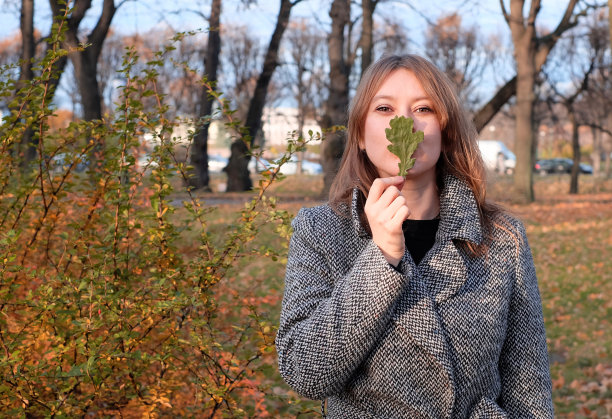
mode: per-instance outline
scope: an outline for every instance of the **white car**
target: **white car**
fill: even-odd
[[[516,156],[506,146],[503,142],[494,140],[479,140],[478,144],[485,166],[488,170],[495,171],[501,174],[506,174],[510,175],[514,173],[516,162]]]

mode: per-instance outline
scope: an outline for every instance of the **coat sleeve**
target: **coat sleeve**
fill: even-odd
[[[346,275],[336,278],[332,277],[334,258],[325,248],[325,240],[321,238],[322,234],[333,235],[335,231],[325,231],[324,224],[316,230],[313,226],[315,216],[309,219],[307,212],[302,210],[293,222],[294,233],[291,239],[285,281],[285,291],[276,343],[280,373],[288,384],[298,393],[311,399],[322,399],[340,392],[387,326],[392,310],[407,277],[387,263],[378,247],[370,240],[360,254],[352,262],[352,267]],[[343,249],[334,249],[334,253],[346,251]]]
[[[553,418],[552,389],[549,369],[546,340],[541,301],[532,256],[523,225],[518,223],[518,255],[515,282],[510,302],[506,337],[502,351],[499,365],[502,383],[502,391],[499,404],[508,414],[509,418],[535,418],[540,419]]]

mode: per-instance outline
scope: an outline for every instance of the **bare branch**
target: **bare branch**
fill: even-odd
[[[510,17],[507,11],[503,0],[499,0],[501,9],[502,10],[502,14],[505,20],[508,25],[510,24]]]

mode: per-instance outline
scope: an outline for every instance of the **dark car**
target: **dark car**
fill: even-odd
[[[541,175],[559,173],[570,173],[573,165],[572,160],[563,158],[555,158],[553,159],[544,159],[536,161],[534,166],[534,170]]]
[[[551,159],[544,159],[536,161],[534,167],[534,171],[542,175],[551,174],[556,174],[571,173],[573,165],[573,160],[568,158],[555,158]],[[592,168],[589,164],[580,163],[579,168],[581,173],[590,174],[592,173]]]

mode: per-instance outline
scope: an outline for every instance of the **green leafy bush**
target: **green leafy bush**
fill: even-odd
[[[246,260],[254,263],[262,257],[283,259],[290,230],[288,213],[280,210],[266,192],[279,178],[281,164],[313,138],[290,140],[287,153],[275,168],[263,174],[253,198],[235,218],[231,229],[215,230],[220,214],[190,191],[185,201],[176,203],[173,178],[188,178],[189,168],[176,158],[173,131],[178,121],[167,119],[164,99],[156,87],[156,71],[173,44],[158,53],[142,72],[132,70],[140,58],[133,49],[127,49],[121,73],[125,82],[114,114],[101,121],[80,121],[54,132],[48,126],[54,111],[49,102],[54,64],[68,52],[59,47],[63,29],[60,21],[50,51],[37,67],[38,76],[23,86],[10,105],[11,112],[0,127],[0,389],[1,415],[24,417],[133,416],[160,415],[214,417],[271,416],[297,413],[304,409],[278,381],[273,343],[275,332],[273,314],[278,308],[282,290],[266,288],[267,272],[242,272]],[[147,164],[138,164],[143,133],[153,133],[157,144]],[[36,144],[36,158],[28,163],[22,139],[30,131]],[[0,86],[2,97],[14,95],[15,81],[7,79]],[[240,122],[232,121],[229,127],[240,136]],[[193,121],[190,136],[206,121]],[[155,108],[145,107],[143,99],[154,99]],[[222,111],[231,117],[231,111],[224,105]],[[270,234],[283,240],[269,241]]]

